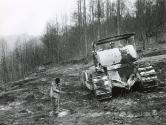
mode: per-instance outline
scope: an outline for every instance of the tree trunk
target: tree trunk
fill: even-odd
[[[121,34],[120,33],[120,0],[118,0],[117,7],[117,35]]]
[[[85,48],[85,58],[86,58],[88,54],[88,50],[87,39],[87,29],[86,16],[86,0],[84,0],[84,13],[83,11],[84,20],[83,18],[84,24],[84,34]]]

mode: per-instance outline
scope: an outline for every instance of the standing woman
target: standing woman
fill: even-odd
[[[61,92],[60,79],[61,78],[57,78],[53,79],[53,80],[51,84],[50,94],[52,106],[53,110],[52,108],[52,112],[55,116],[59,111],[60,97]]]

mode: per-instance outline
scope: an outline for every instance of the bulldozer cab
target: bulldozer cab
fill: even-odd
[[[129,33],[131,34],[126,34],[110,37],[93,42],[93,58],[95,66],[95,67],[99,67],[100,65],[105,67],[108,66],[118,64],[120,63],[122,59],[122,55],[123,51],[127,52],[132,56],[135,58],[137,58],[137,54],[134,47],[135,46],[134,33]]]

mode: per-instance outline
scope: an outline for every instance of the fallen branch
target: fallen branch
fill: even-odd
[[[10,91],[0,93],[0,98],[2,98],[8,96],[12,94],[19,94],[21,92],[27,91],[29,89],[18,89],[14,90],[8,90]]]

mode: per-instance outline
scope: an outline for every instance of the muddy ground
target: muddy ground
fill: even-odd
[[[155,68],[158,74],[160,82],[159,88],[151,92],[146,93],[144,92],[133,92],[120,94],[116,97],[114,97],[110,100],[102,102],[97,101],[90,93],[84,90],[80,87],[79,76],[79,72],[88,67],[90,64],[85,65],[81,64],[73,65],[69,64],[64,66],[53,65],[34,73],[32,73],[24,79],[16,82],[10,83],[0,87],[0,125],[65,125],[117,125],[121,124],[130,125],[147,125],[166,124],[166,90],[165,86],[166,82],[166,55],[159,55],[157,56],[142,58],[141,62],[150,62]],[[51,101],[49,97],[49,91],[50,87],[51,79],[59,76],[62,80],[62,89],[65,93],[62,94],[61,99],[61,106],[60,106],[62,113],[58,117],[50,116],[51,109]]]

